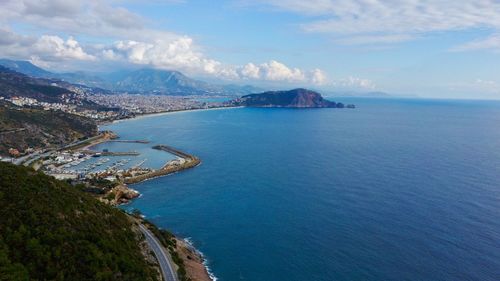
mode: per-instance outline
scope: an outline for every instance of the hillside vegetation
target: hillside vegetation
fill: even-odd
[[[152,266],[147,263],[139,247],[139,234],[133,230],[133,223],[123,212],[102,203],[74,187],[28,168],[4,163],[0,164],[0,280],[158,280],[158,274]]]
[[[46,111],[39,109],[35,109],[21,108],[9,105],[5,102],[0,102],[0,155],[7,155],[9,148],[14,148],[23,151],[28,147],[37,148],[44,148],[52,146],[58,146],[70,143],[79,139],[90,137],[97,134],[97,127],[94,121],[87,118],[58,111]]]

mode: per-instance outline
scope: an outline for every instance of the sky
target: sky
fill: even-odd
[[[383,91],[389,94],[439,98],[500,99],[500,0],[462,0],[458,1],[438,0],[252,0],[199,1],[181,0],[112,0],[108,1],[86,0],[0,0],[0,57],[27,60],[39,66],[56,72],[80,70],[98,72],[147,67],[180,71],[192,77],[219,83],[247,84],[264,87],[277,88],[306,87],[327,92],[362,92]]]

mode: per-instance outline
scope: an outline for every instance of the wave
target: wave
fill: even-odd
[[[208,274],[210,279],[213,281],[217,281],[218,279],[213,272],[209,266],[209,263],[207,259],[203,253],[195,247],[193,242],[191,239],[191,237],[188,237],[183,239],[183,240],[188,246],[188,247],[199,255],[200,255],[203,261],[203,264]]]

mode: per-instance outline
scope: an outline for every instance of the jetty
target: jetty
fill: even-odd
[[[137,152],[136,151],[124,152],[111,152],[107,151],[109,152],[100,152],[102,156],[138,156],[141,154]]]
[[[87,155],[96,156],[138,156],[141,154],[135,151],[116,152],[105,151],[101,152],[90,150],[81,150],[80,152]]]
[[[134,143],[147,144],[151,142],[147,140],[127,140],[113,139],[115,140],[110,140],[107,142],[111,142],[128,143]]]
[[[148,159],[143,159],[141,162],[133,166],[132,169],[136,169],[142,166],[147,160]]]

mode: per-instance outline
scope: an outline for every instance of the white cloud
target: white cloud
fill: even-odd
[[[388,0],[384,1],[370,0],[268,0],[266,1],[257,1],[262,4],[269,5],[278,9],[292,12],[307,16],[310,20],[301,24],[301,28],[307,32],[331,34],[335,36],[338,43],[355,44],[385,44],[411,40],[420,37],[424,34],[445,31],[457,31],[476,28],[486,28],[500,31],[500,2],[496,0],[463,0],[459,1],[437,0]]]
[[[452,51],[463,51],[484,50],[492,50],[500,52],[500,32],[499,34],[495,34],[485,39],[481,39],[466,43],[452,48]]]
[[[322,70],[318,69],[314,69],[312,72],[311,78],[311,82],[316,85],[323,85],[328,82],[326,81],[328,80],[325,74]]]
[[[328,32],[357,34],[377,32],[398,33],[404,33],[458,30],[474,27],[500,27],[500,2],[493,0],[466,0],[458,1],[436,0],[424,0],[420,1],[410,0],[403,1],[397,0],[378,1],[374,0],[312,0],[308,1],[292,0],[271,0],[266,2],[279,8],[311,16],[322,16],[327,18],[302,25],[307,30],[313,32]]]
[[[464,81],[453,83],[447,85],[449,90],[460,93],[465,93],[469,95],[477,96],[487,98],[494,98],[496,99],[500,97],[500,81],[497,81],[478,78],[472,81]]]
[[[275,60],[259,64],[249,63],[242,66],[224,64],[217,60],[205,57],[194,44],[193,39],[187,36],[179,37],[173,40],[166,40],[158,39],[152,42],[146,42],[131,40],[121,40],[109,45],[95,45],[84,48],[73,36],[65,40],[59,36],[49,35],[43,35],[38,38],[23,36],[10,31],[0,29],[0,35],[5,35],[0,38],[0,54],[10,57],[36,60],[37,64],[48,66],[55,64],[51,62],[74,60],[80,61],[117,62],[122,62],[154,67],[159,69],[178,70],[191,74],[208,75],[225,80],[258,80],[280,82],[302,83],[320,85],[326,82],[326,75],[319,69],[308,71],[286,65]]]
[[[86,53],[79,44],[73,37],[69,37],[66,41],[58,36],[53,36],[43,35],[34,43],[30,51],[35,55],[45,60],[51,60],[58,59],[67,60],[71,59],[78,60],[94,60],[95,57]]]
[[[196,51],[196,47],[194,47],[192,38],[185,36],[171,41],[161,40],[157,40],[151,43],[135,41],[131,40],[119,41],[109,48],[103,51],[109,57],[110,53],[116,58],[121,58],[135,64],[150,65],[158,68],[167,69],[177,69],[192,72],[211,74],[217,74],[222,64],[216,60],[205,58],[200,52]]]
[[[104,49],[106,50],[102,50],[102,58],[106,60],[110,60],[112,61],[120,59],[120,56],[115,53],[112,49]]]
[[[338,88],[348,88],[366,90],[372,90],[376,88],[376,86],[372,80],[366,79],[351,76],[346,78],[337,80],[333,82],[333,85]]]
[[[273,81],[284,81],[297,82],[305,80],[305,75],[300,69],[296,68],[290,68],[282,63],[278,62],[274,60],[272,60],[267,63],[264,63],[259,66],[260,73],[262,78],[266,80]]]
[[[348,45],[361,45],[382,44],[389,44],[402,42],[412,40],[417,37],[412,35],[406,34],[384,34],[382,35],[357,35],[344,37],[333,40],[337,43]]]
[[[475,80],[475,84],[479,85],[490,86],[496,87],[498,85],[497,82],[491,80],[487,80],[479,79],[479,78]]]
[[[81,1],[61,0],[25,0],[20,2],[24,9],[22,10],[25,14],[32,15],[37,15],[49,17],[64,16],[70,16],[74,15],[78,13],[81,6]]]
[[[83,50],[78,41],[76,41],[72,36],[65,40],[63,38],[56,36],[43,35],[38,38],[20,35],[8,30],[0,29],[0,53],[4,56],[18,58],[31,58],[35,57],[39,61],[52,61],[75,60],[94,60],[95,56],[89,54]]]
[[[115,6],[116,2],[111,1],[87,0],[1,0],[0,13],[0,26],[8,24],[10,22],[20,22],[51,31],[68,33],[75,36],[81,34],[89,36],[101,37],[105,39],[110,38],[121,38],[139,40],[151,40],[158,37],[167,38],[173,38],[178,36],[171,32],[146,28],[145,25],[146,20],[139,15],[128,10],[122,7]]]
[[[150,65],[158,68],[167,69],[176,69],[199,74],[206,74],[215,76],[219,78],[228,79],[260,80],[271,81],[302,82],[316,84],[320,84],[326,82],[326,76],[321,70],[316,69],[311,72],[304,71],[298,68],[293,68],[275,60],[259,64],[249,63],[242,66],[238,66],[226,65],[216,60],[204,57],[202,53],[197,51],[192,39],[188,37],[183,37],[170,42],[158,40],[153,43],[149,43],[134,41],[119,41],[114,44],[112,48],[103,50],[104,57],[113,59],[120,58],[136,64]]]
[[[124,8],[120,7],[113,7],[106,5],[97,5],[93,7],[94,12],[106,23],[116,28],[122,28],[126,29],[133,28],[133,29],[137,28],[141,28],[143,25],[143,21],[141,17],[131,12]]]
[[[242,68],[240,71],[241,75],[244,77],[252,79],[259,79],[260,77],[260,67],[252,63],[249,63],[242,67]]]
[[[300,83],[300,82],[317,85],[322,85],[326,83],[327,79],[326,75],[321,69],[315,69],[311,71],[307,71],[297,68],[290,67],[282,63],[275,60],[269,60],[271,61],[259,64],[249,63],[238,68],[237,72],[240,79],[274,81],[285,81],[293,83]]]
[[[326,83],[327,79],[323,71],[316,69],[311,71],[289,66],[276,60],[260,63],[248,63],[244,65],[229,65],[204,55],[200,47],[196,45],[191,37],[167,31],[147,27],[148,20],[122,7],[116,6],[121,1],[77,0],[0,0],[3,3],[0,7],[0,56],[25,59],[29,58],[39,65],[54,66],[59,62],[65,61],[71,67],[69,61],[94,61],[98,63],[125,63],[148,66],[162,69],[179,70],[189,74],[204,75],[229,80],[245,80],[298,83],[320,85]],[[2,28],[13,23],[22,23],[36,30],[45,30],[44,35],[34,36],[24,36]],[[93,41],[101,41],[115,40],[115,43],[83,43],[74,38],[89,38]],[[179,3],[174,0],[169,3]]]
[[[7,29],[1,29],[0,27],[0,46],[9,46],[19,44],[25,44],[29,42],[30,41],[28,37],[17,34]]]

